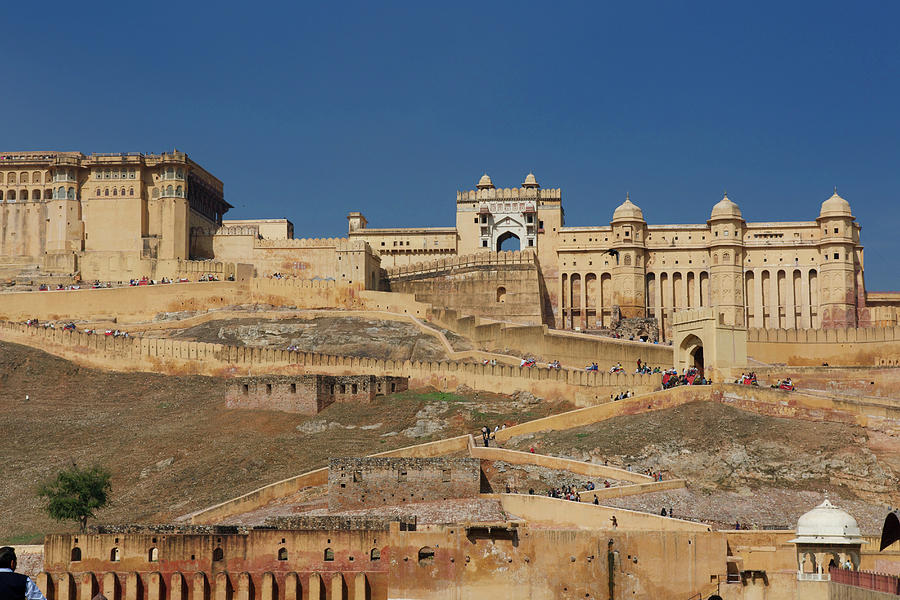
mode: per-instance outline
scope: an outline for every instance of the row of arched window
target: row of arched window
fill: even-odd
[[[428,547],[419,550],[419,561],[433,559],[434,555],[434,550]],[[82,550],[77,546],[72,548],[70,555],[70,562],[82,561]],[[121,558],[120,549],[116,546],[110,549],[109,560],[112,562],[119,562]],[[153,562],[159,561],[159,549],[155,546],[148,549],[148,561]],[[224,552],[221,547],[214,548],[212,559],[214,561],[222,561],[224,558]],[[323,561],[335,561],[334,551],[331,547],[324,550]],[[288,560],[288,552],[286,548],[280,547],[277,553],[277,560],[284,561]],[[381,557],[379,548],[372,548],[370,552],[370,561],[378,561]]]
[[[19,190],[21,191],[11,190],[7,191],[4,199],[4,192],[0,189],[0,202],[5,201],[12,202],[19,201],[23,202],[29,200],[29,190]],[[30,197],[31,200],[36,201],[41,200],[42,195],[42,191],[37,189],[31,190]],[[53,195],[53,191],[49,189],[43,191],[43,195],[44,199],[52,199]]]
[[[96,169],[93,171],[95,179],[136,179],[136,170],[132,169],[108,169]]]
[[[154,188],[152,194],[154,198],[160,197],[160,193],[164,197],[184,197],[184,189],[181,185],[174,187],[170,185],[164,188]]]
[[[23,172],[18,174],[14,172],[10,172],[6,174],[6,184],[13,184],[42,183],[42,176],[40,171],[35,171],[30,174],[27,172]],[[45,182],[50,182],[50,174],[47,173]],[[0,173],[0,183],[3,183],[4,178],[2,173]]]
[[[126,190],[124,187],[120,190],[116,188],[112,188],[110,194],[110,188],[96,188],[96,196],[126,196]],[[128,189],[128,196],[134,196],[134,187]]]
[[[166,167],[162,174],[164,180],[184,180],[184,170],[180,168],[170,167]]]

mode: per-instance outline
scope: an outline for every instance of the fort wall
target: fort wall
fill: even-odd
[[[764,364],[786,364],[800,366],[818,366],[824,363],[835,366],[900,366],[900,325],[889,327],[787,330],[783,329],[749,329],[747,355]]]
[[[408,502],[425,502],[458,498],[470,498],[478,496],[480,487],[480,461],[472,458],[450,458],[367,457],[363,458],[332,458],[329,463],[328,488],[328,509],[333,512],[396,505]]]
[[[8,323],[1,323],[0,339],[15,343],[23,343],[87,366],[116,370],[138,370],[171,374],[201,374],[228,377],[237,373],[284,374],[319,373],[329,375],[356,375],[365,374],[409,378],[410,388],[432,387],[441,390],[452,390],[461,385],[498,393],[511,393],[517,390],[527,390],[538,396],[553,400],[566,400],[585,405],[607,401],[610,393],[630,390],[640,394],[659,387],[660,375],[615,374],[574,370],[553,370],[513,366],[447,362],[401,361],[327,355],[303,352],[151,338],[125,338]]]
[[[540,273],[535,254],[528,252],[486,252],[486,253],[442,259],[419,264],[388,269],[382,287],[391,291],[414,295],[417,301],[430,304],[434,307],[459,310],[471,315],[505,320],[518,323],[538,325],[543,323]]]

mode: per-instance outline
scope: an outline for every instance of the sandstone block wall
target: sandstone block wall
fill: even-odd
[[[441,500],[478,496],[480,488],[480,460],[468,458],[391,458],[368,457],[364,458],[334,458],[329,462],[328,493],[329,510],[338,511],[396,505],[408,502]]]
[[[381,287],[387,290],[414,295],[417,301],[427,303],[437,308],[454,309],[473,315],[518,323],[539,325],[543,322],[540,271],[534,254],[526,252],[493,252],[438,260],[406,267],[398,267],[388,270]]]
[[[226,407],[232,408],[276,410],[311,415],[315,415],[334,402],[369,404],[377,395],[405,391],[408,387],[408,378],[387,376],[361,375],[338,376],[310,374],[293,376],[275,375],[226,379]]]
[[[780,329],[749,329],[747,355],[764,364],[783,364],[799,366],[821,366],[824,362],[831,366],[900,366],[900,325],[892,327],[790,330]]]

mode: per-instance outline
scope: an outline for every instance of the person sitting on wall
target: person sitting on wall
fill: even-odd
[[[597,495],[594,495],[593,498],[593,504],[595,505],[599,505],[599,500]]]
[[[46,600],[45,596],[29,576],[14,573],[17,565],[17,559],[14,548],[5,546],[0,549],[0,597],[4,600]]]

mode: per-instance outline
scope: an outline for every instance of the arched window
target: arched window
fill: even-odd
[[[184,177],[183,170],[179,168],[177,171],[176,178],[179,179],[183,179]]]
[[[288,559],[288,553],[286,548],[283,547],[278,550],[278,560],[281,561],[287,561]]]
[[[112,194],[113,196],[117,196],[118,195],[117,191],[118,192],[117,188],[113,188],[112,190]]]
[[[16,182],[16,174],[11,172],[7,174],[7,182],[10,184],[15,184]]]
[[[420,565],[425,565],[430,564],[434,562],[434,558],[435,552],[433,548],[427,546],[422,548],[418,552],[418,561]]]
[[[81,561],[81,549],[77,546],[72,548],[70,556],[70,560],[74,562],[75,561]]]
[[[380,550],[377,548],[373,548],[370,552],[370,560],[372,561],[376,561],[380,560]]]
[[[4,201],[3,200],[3,192],[4,191],[0,190],[0,202]]]
[[[46,189],[44,192],[44,198],[47,199],[52,199],[52,189]]]
[[[324,549],[324,561],[334,561],[334,553],[333,549],[329,548]]]
[[[32,173],[32,183],[40,183],[41,179],[41,177],[40,172],[36,171]]]
[[[126,195],[126,191],[125,188],[121,188],[120,196],[124,196]]]
[[[70,199],[75,199],[75,188],[73,187],[69,187],[67,191],[67,198]]]
[[[154,198],[158,198],[159,196],[159,189],[157,188],[153,188],[152,193],[152,197]]]
[[[41,191],[36,189],[32,191],[32,200],[40,200],[41,198]]]
[[[134,196],[134,188],[132,187],[133,188],[129,188],[129,196]]]
[[[223,560],[224,556],[224,553],[221,547],[218,547],[214,549],[212,559],[214,561],[219,561]]]
[[[158,560],[158,548],[154,547],[149,548],[148,556],[148,560],[151,562],[157,562]]]
[[[113,547],[110,552],[110,561],[113,562],[118,562],[120,559],[120,552],[118,548],[119,547]]]
[[[21,173],[19,179],[19,183],[28,183],[29,181],[29,177],[28,173]]]
[[[104,191],[104,195],[107,196],[109,196],[109,190],[107,187]]]
[[[501,303],[505,303],[506,291],[505,287],[502,287],[502,286],[497,288],[496,297],[496,302]]]
[[[718,258],[718,254],[714,253],[713,256],[713,263],[714,265],[718,265],[719,263]]]
[[[169,185],[166,189],[166,196],[167,196],[171,197],[173,194],[173,186]]]
[[[59,199],[64,199],[65,197],[65,188],[61,186],[57,188],[57,194],[56,198]]]
[[[631,255],[629,254],[625,254],[624,259],[624,265],[626,266],[630,266],[631,264]]]
[[[177,186],[175,194],[178,197],[183,197],[183,190],[182,186]]]
[[[722,261],[723,259],[723,264],[729,264],[730,262],[730,255],[728,252],[723,253]]]
[[[7,200],[10,201],[15,201],[16,199],[16,191],[14,190],[10,190],[8,191]]]

